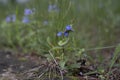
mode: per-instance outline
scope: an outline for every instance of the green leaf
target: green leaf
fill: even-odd
[[[43,55],[46,57],[48,61],[51,61],[52,59],[52,57],[48,54]]]
[[[79,56],[83,55],[81,54],[86,50],[83,48],[79,50],[78,55]]]
[[[120,51],[120,44],[116,47],[112,60],[111,61],[109,70],[111,70],[111,69],[115,63],[115,62],[119,56],[120,54],[119,55]]]
[[[65,39],[59,41],[58,44],[59,46],[63,46],[67,44],[69,40],[69,38],[65,38]]]
[[[59,64],[62,70],[64,70],[65,69],[65,65],[66,61],[60,61]]]
[[[76,63],[77,64],[71,64],[70,67],[73,68],[80,68],[80,64]]]
[[[62,49],[62,47],[53,47],[52,50],[57,50]]]
[[[47,42],[52,48],[53,46],[53,45],[50,40],[50,37],[47,37]]]

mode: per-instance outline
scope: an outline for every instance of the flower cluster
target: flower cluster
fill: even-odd
[[[22,23],[29,23],[30,22],[29,15],[32,15],[35,11],[35,9],[31,9],[28,8],[24,9],[24,15],[22,19]],[[9,22],[15,22],[16,18],[16,15],[14,14],[7,16],[5,20],[6,20],[7,24]]]
[[[14,14],[12,15],[10,15],[6,17],[6,22],[15,22],[16,18],[16,15]]]
[[[73,30],[71,25],[67,25],[64,32],[58,32],[57,35],[58,37],[63,36],[68,37],[69,36],[69,32],[73,31]]]
[[[24,10],[24,16],[22,20],[23,23],[29,23],[30,22],[29,18],[29,14],[30,15],[34,13],[34,9],[31,9],[27,8],[25,9]]]

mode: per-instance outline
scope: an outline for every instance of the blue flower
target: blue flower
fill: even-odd
[[[51,5],[51,3],[48,7],[48,12],[54,11],[59,12],[59,10],[57,6],[58,5],[53,4],[55,5]]]
[[[67,25],[65,31],[73,31],[73,30],[71,25]]]
[[[34,10],[26,8],[25,10],[24,8],[24,15],[30,15],[34,12],[32,11]]]
[[[68,32],[64,32],[64,36],[67,37],[69,36],[69,33]]]
[[[11,22],[11,17],[9,16],[6,17],[6,22]]]
[[[26,16],[24,16],[22,20],[23,23],[29,23],[30,21],[28,17]]]
[[[10,15],[6,17],[6,22],[15,22],[16,18],[16,15],[14,14],[12,15]]]
[[[57,36],[59,36],[59,37],[63,35],[64,37],[68,37],[71,30],[72,32],[73,30],[71,25],[67,25],[64,32],[59,32],[58,31]]]
[[[52,9],[52,5],[49,5],[48,8],[48,12],[52,11],[53,7]]]
[[[58,37],[62,36],[63,32],[58,32],[57,35]]]

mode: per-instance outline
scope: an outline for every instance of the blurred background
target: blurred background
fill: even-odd
[[[47,42],[48,36],[53,45],[57,45],[57,41],[60,39],[56,37],[56,33],[60,31],[63,31],[66,25],[68,25],[72,24],[74,31],[71,35],[71,41],[70,45],[75,48],[93,48],[107,46],[116,45],[120,43],[120,35],[119,37],[120,29],[120,0],[0,0],[0,48],[2,49],[6,48],[15,49],[21,49],[27,51],[32,51],[43,52],[48,51],[50,47]],[[26,16],[25,14],[25,10],[29,9],[27,10],[32,12],[31,14]],[[10,19],[8,18],[6,17],[10,17]]]

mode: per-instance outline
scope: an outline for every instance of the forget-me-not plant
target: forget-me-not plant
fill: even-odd
[[[28,15],[32,15],[35,11],[34,7],[33,9],[27,8],[25,8],[24,11],[24,17],[22,19],[22,23],[29,23],[30,21],[29,17],[31,17]]]
[[[72,26],[71,25],[67,25],[65,28],[65,31],[63,32],[58,32],[57,35],[58,37],[63,36],[68,37],[69,36],[69,32],[73,31]]]

